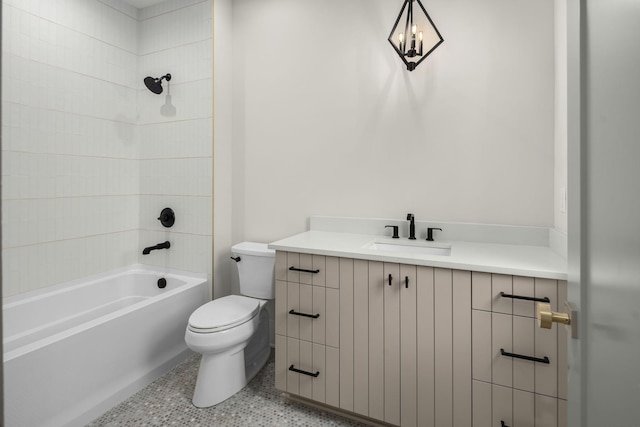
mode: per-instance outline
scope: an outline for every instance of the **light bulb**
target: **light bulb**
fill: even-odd
[[[414,23],[414,25],[412,25],[412,34],[415,35],[417,31],[417,27]]]

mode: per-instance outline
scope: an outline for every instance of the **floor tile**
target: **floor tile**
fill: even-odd
[[[113,427],[184,426],[201,427],[218,426],[240,427],[255,426],[307,426],[311,427],[340,426],[349,426],[356,427],[365,425],[345,418],[282,399],[280,393],[274,386],[274,358],[273,353],[267,364],[245,388],[224,402],[209,408],[196,408],[191,402],[201,355],[194,354],[171,371],[128,399],[90,423],[87,427]]]

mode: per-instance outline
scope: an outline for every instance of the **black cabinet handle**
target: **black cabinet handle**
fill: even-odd
[[[312,318],[316,319],[319,318],[320,314],[315,314],[315,315],[297,312],[292,309],[292,310],[289,311],[289,314],[306,317]]]
[[[503,421],[501,421],[501,427],[510,427]]]
[[[389,274],[388,276],[389,286],[393,285],[392,284],[392,274]]]
[[[409,284],[409,280],[408,276],[405,276],[405,286],[408,290]]]
[[[550,303],[550,299],[547,297],[540,298],[534,297],[525,296],[517,295],[507,294],[503,292],[500,292],[500,296],[506,298],[516,299],[523,300],[541,302]]]
[[[501,355],[509,357],[515,358],[532,361],[535,362],[547,364],[550,364],[550,359],[546,356],[543,358],[539,358],[528,356],[512,353],[507,352],[503,349],[501,349]]]
[[[313,270],[303,269],[297,268],[292,266],[292,267],[289,268],[290,271],[296,271],[310,273],[316,274],[320,272],[320,270],[319,269]]]
[[[306,375],[314,377],[318,377],[319,375],[319,371],[312,373],[307,371],[296,369],[293,364],[289,367],[289,371],[291,371]]]

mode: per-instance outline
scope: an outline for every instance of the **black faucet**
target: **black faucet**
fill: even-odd
[[[415,240],[416,239],[415,234],[415,224],[414,219],[415,219],[413,214],[409,213],[408,215],[407,213],[407,220],[410,221],[409,230],[409,237],[407,237],[411,240]]]
[[[392,238],[397,239],[399,238],[398,229],[399,231],[399,226],[395,225],[386,225],[385,228],[393,228],[393,234]]]
[[[442,231],[442,229],[440,228],[428,228],[427,231],[427,236],[426,240],[429,241],[433,241],[433,230],[438,230]]]
[[[159,249],[169,249],[170,247],[170,242],[168,241],[163,242],[165,243],[160,243],[154,246],[144,248],[142,254],[145,255],[149,254],[151,251]]]

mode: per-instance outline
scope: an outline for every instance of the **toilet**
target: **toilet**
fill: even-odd
[[[241,295],[232,295],[210,301],[197,309],[190,316],[185,335],[185,342],[190,349],[202,355],[192,402],[197,407],[207,407],[215,405],[227,399],[242,389],[258,372],[266,363],[270,355],[269,334],[269,317],[265,307],[267,300],[275,298],[274,281],[275,251],[268,249],[266,244],[244,242],[233,246],[232,250],[238,269]]]

